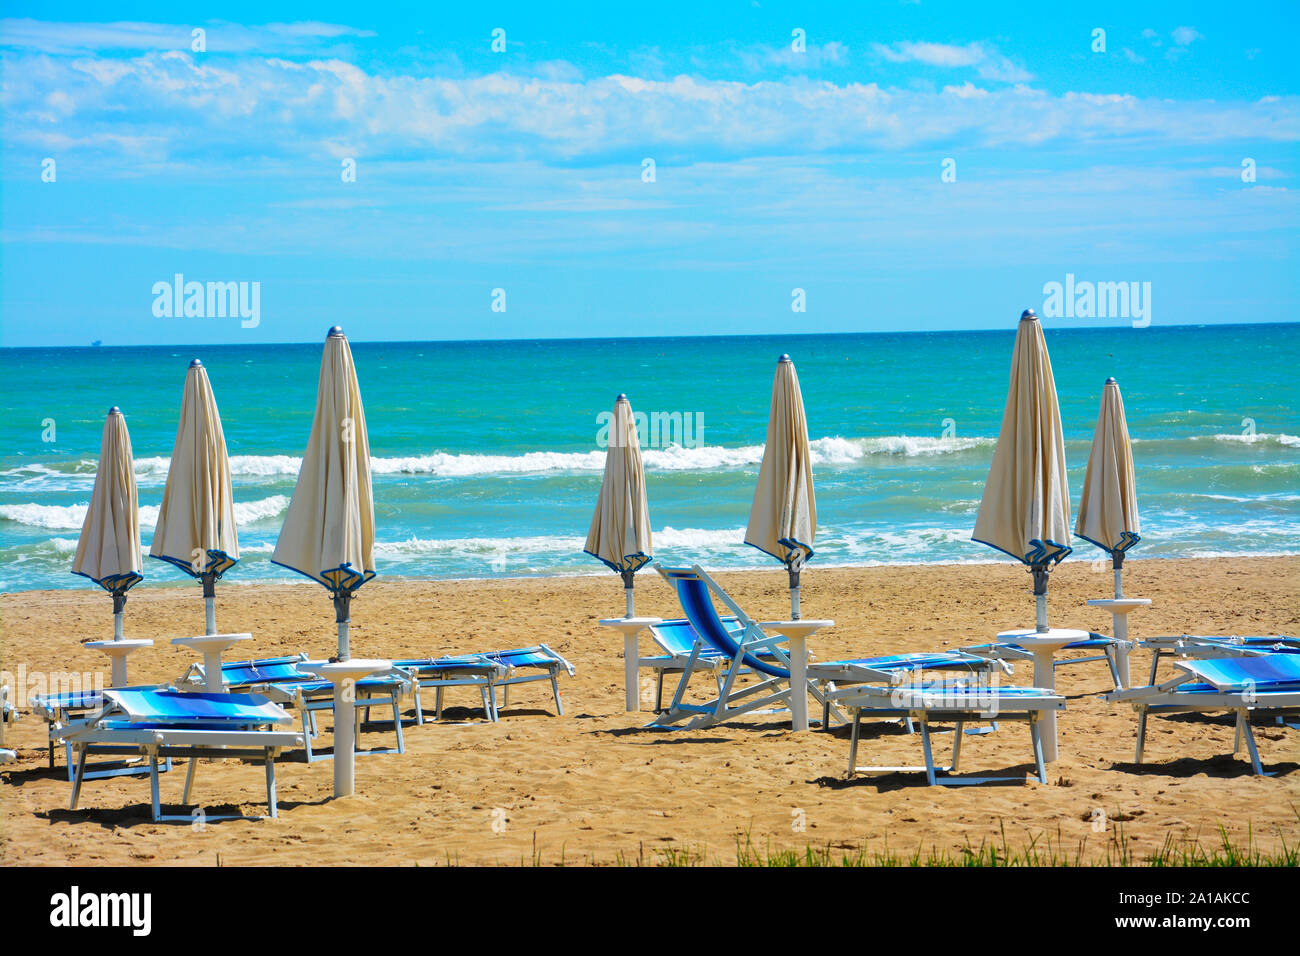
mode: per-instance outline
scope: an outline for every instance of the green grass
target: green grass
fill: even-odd
[[[1244,842],[1235,842],[1221,823],[1216,840],[1206,842],[1191,834],[1178,839],[1169,834],[1155,851],[1136,853],[1121,824],[1116,824],[1090,848],[1087,838],[1067,847],[1060,834],[1030,835],[1022,846],[1010,847],[1004,826],[998,843],[985,841],[955,850],[920,846],[906,853],[890,849],[886,839],[878,849],[865,845],[850,849],[808,845],[800,849],[756,848],[748,832],[737,836],[734,855],[723,857],[711,856],[705,847],[667,846],[648,853],[642,845],[634,856],[619,854],[614,863],[621,866],[855,867],[1080,867],[1103,866],[1192,867],[1300,867],[1300,846],[1287,841],[1285,832],[1279,832],[1280,849],[1263,849],[1256,844],[1253,828],[1248,828]],[[548,864],[534,846],[533,865]]]
[[[1221,823],[1215,840],[1203,841],[1197,835],[1167,836],[1156,850],[1137,854],[1125,834],[1122,822],[1115,823],[1105,835],[1098,835],[1090,844],[1087,836],[1068,847],[1058,828],[1056,834],[1027,832],[1024,844],[1010,846],[1004,824],[1000,828],[1000,840],[954,850],[933,845],[905,851],[892,850],[885,839],[878,848],[864,845],[852,849],[807,845],[800,849],[757,848],[748,831],[737,835],[733,854],[712,856],[705,846],[669,845],[649,850],[641,843],[634,854],[619,853],[612,861],[586,856],[578,860],[568,855],[564,846],[552,857],[542,851],[534,831],[530,855],[519,859],[520,866],[614,865],[619,866],[699,867],[704,866],[771,867],[1089,867],[1102,866],[1145,867],[1300,867],[1300,843],[1288,840],[1286,832],[1279,829],[1279,849],[1263,849],[1256,844],[1253,827],[1248,826],[1244,842],[1236,842]],[[463,865],[459,855],[445,854],[444,866]],[[1300,808],[1293,809],[1300,833]]]

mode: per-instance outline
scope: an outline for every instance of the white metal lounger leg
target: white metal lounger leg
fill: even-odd
[[[1152,660],[1148,682],[1148,686],[1154,686],[1156,682],[1156,676],[1161,655],[1161,651],[1157,648],[1152,651]]]
[[[848,777],[851,778],[856,774],[856,758],[860,732],[861,716],[861,712],[860,708],[852,708],[852,724],[849,759]]]
[[[275,773],[275,749],[267,747],[266,752],[266,759],[265,768],[268,804],[268,815],[272,818],[277,818],[277,793]]]
[[[489,683],[488,688],[488,695],[490,707],[489,716],[489,720],[494,723],[498,721],[499,717],[499,709],[496,698],[496,687],[495,683]]]
[[[1105,647],[1104,651],[1108,665],[1110,669],[1113,681],[1116,689],[1122,689],[1124,685],[1120,674],[1117,657],[1118,652],[1116,646],[1113,645]]]
[[[78,748],[71,801],[70,806],[70,810],[75,810],[83,781],[88,748],[84,745]]]
[[[927,721],[923,720],[920,722],[925,764],[925,769],[928,783],[932,786],[936,784],[936,776],[933,758],[932,749],[928,725]]]
[[[299,700],[302,716],[304,732],[304,744],[306,752],[306,758],[308,763],[314,762],[316,758],[313,749],[312,743],[315,727],[314,714],[306,708],[305,704],[300,697]]]
[[[397,689],[394,689],[392,696],[392,707],[398,747],[398,753],[404,753],[404,741],[402,723],[400,716],[400,695]]]
[[[189,806],[191,790],[196,768],[199,761],[199,757],[191,757],[188,765],[182,797],[182,804]]]
[[[1264,771],[1250,725],[1250,715],[1247,709],[1243,708],[1238,710],[1237,715],[1238,730],[1245,737],[1254,773],[1260,776],[1267,776],[1271,775]]]
[[[149,755],[152,818],[154,822],[160,822],[161,818],[160,791],[156,749],[150,748]]]
[[[558,716],[563,716],[564,712],[559,690],[558,685],[557,672],[553,669],[550,676]],[[638,700],[639,702],[639,685],[637,685]]]
[[[1041,784],[1046,784],[1045,766],[1040,727],[1037,713],[1029,719],[1031,739],[1038,778]]]

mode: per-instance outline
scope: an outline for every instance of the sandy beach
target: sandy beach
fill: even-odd
[[[279,762],[280,819],[215,823],[203,829],[149,822],[146,778],[87,781],[79,810],[69,812],[65,769],[47,770],[43,723],[28,713],[7,734],[20,759],[0,771],[0,859],[6,864],[474,864],[659,862],[669,850],[685,850],[709,862],[734,863],[738,837],[762,849],[820,847],[954,851],[986,841],[1017,846],[1046,841],[1070,854],[1101,855],[1115,831],[1093,832],[1094,809],[1099,808],[1139,858],[1171,837],[1218,843],[1221,825],[1234,840],[1267,849],[1300,840],[1300,743],[1294,730],[1256,725],[1261,757],[1279,776],[1254,778],[1244,758],[1231,756],[1233,730],[1227,719],[1155,719],[1144,766],[1133,765],[1134,713],[1096,697],[1111,686],[1101,662],[1058,670],[1058,685],[1069,700],[1060,720],[1060,761],[1049,766],[1047,786],[1029,779],[1029,740],[1023,725],[1008,725],[963,747],[963,769],[1009,771],[1024,783],[980,788],[928,788],[918,776],[845,779],[847,729],[793,735],[783,714],[758,715],[702,732],[639,730],[651,715],[623,713],[621,637],[595,622],[622,611],[622,593],[615,575],[453,583],[376,579],[354,602],[352,640],[357,656],[415,656],[547,643],[576,665],[577,677],[561,680],[566,716],[556,717],[545,683],[517,689],[497,725],[482,722],[473,690],[450,691],[445,721],[407,729],[407,754],[358,759],[358,796],[332,802],[330,761],[308,765],[292,754]],[[804,577],[804,614],[837,621],[811,643],[817,658],[947,648],[991,640],[998,630],[1033,622],[1028,574],[1010,564],[810,570]],[[1132,619],[1132,636],[1172,633],[1295,633],[1300,627],[1300,558],[1133,560],[1126,565],[1126,592],[1155,602]],[[80,642],[112,636],[109,598],[87,590],[10,593],[0,597],[0,667],[11,672],[84,671],[103,666],[103,658]],[[252,632],[248,655],[333,651],[331,606],[322,587],[303,584],[221,584],[218,595],[220,630]],[[133,682],[174,680],[194,658],[169,639],[201,632],[203,619],[198,587],[141,587],[131,593],[126,634],[157,642],[131,660]],[[1083,603],[1108,594],[1110,574],[1071,562],[1052,575],[1052,623],[1109,632],[1110,616]],[[264,786],[260,767],[223,762],[200,766],[195,793],[209,811],[258,812]],[[722,573],[718,578],[757,618],[782,617],[789,611],[783,572]],[[863,761],[916,763],[920,740],[888,728],[867,733]],[[653,573],[638,575],[637,609],[646,615],[677,616],[670,591]],[[163,775],[163,802],[179,799],[183,772]],[[1149,656],[1134,655],[1134,678],[1145,674]],[[1028,667],[1018,666],[1011,683],[1030,684]],[[380,745],[388,736],[374,732],[362,740]]]

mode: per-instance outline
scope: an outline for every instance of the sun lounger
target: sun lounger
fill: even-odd
[[[299,655],[241,661],[222,662],[222,680],[229,691],[266,695],[273,703],[294,706],[301,714],[304,742],[308,762],[331,758],[331,754],[316,754],[311,741],[318,734],[315,715],[319,711],[334,711],[334,684],[302,668],[308,662],[305,655]],[[398,668],[367,677],[355,683],[355,712],[358,729],[372,707],[392,707],[396,748],[379,748],[357,752],[362,754],[405,753],[400,710],[400,698],[413,693],[417,713],[420,709],[419,685],[410,674]],[[205,679],[202,664],[193,663],[182,678],[189,686],[203,686]]]
[[[826,695],[831,701],[849,710],[852,716],[848,777],[861,773],[925,772],[928,784],[963,785],[1009,782],[1007,777],[966,777],[939,779],[940,774],[948,775],[957,771],[965,723],[980,721],[1023,721],[1029,724],[1035,769],[1040,783],[1046,781],[1039,721],[1046,712],[1064,708],[1064,698],[1052,691],[1029,687],[1006,686],[963,679],[951,679],[927,684],[907,684],[888,687],[866,685],[835,690]],[[861,722],[864,716],[876,719],[905,718],[919,725],[925,763],[921,766],[857,766]],[[953,761],[947,768],[937,768],[934,763],[930,727],[933,722],[953,723]]]
[[[1244,737],[1255,775],[1266,775],[1260,760],[1250,721],[1252,715],[1284,717],[1300,715],[1300,653],[1276,653],[1179,661],[1175,665],[1180,674],[1162,684],[1112,692],[1103,696],[1109,701],[1131,703],[1138,714],[1136,762],[1142,763],[1148,714],[1233,711],[1236,716],[1233,754],[1238,753]]]
[[[435,690],[435,719],[441,720],[444,706],[444,691],[450,687],[474,687],[478,689],[486,719],[494,722],[497,718],[494,681],[504,679],[508,672],[505,666],[481,655],[460,655],[437,658],[402,659],[393,661],[393,665],[411,674],[421,688]],[[423,708],[417,707],[416,724],[424,724]]]
[[[51,770],[56,767],[55,754],[59,746],[64,750],[68,781],[73,781],[75,774],[72,746],[65,738],[63,732],[65,725],[99,711],[105,704],[104,691],[86,690],[43,695],[34,693],[29,701],[29,706],[35,715],[47,723],[48,761]],[[136,775],[148,772],[149,768],[135,760],[112,760],[88,763],[84,772],[85,780],[125,775]],[[155,690],[168,685],[145,685],[134,689]],[[162,772],[171,770],[170,760],[165,760]]]
[[[656,569],[674,588],[687,620],[698,638],[683,665],[682,676],[669,708],[658,715],[654,725],[667,726],[687,719],[686,729],[707,726],[777,703],[788,706],[791,698],[789,660],[782,636],[770,636],[698,565],[688,568],[669,568],[656,564]],[[955,651],[808,663],[808,690],[823,706],[823,727],[834,717],[842,718],[831,704],[829,692],[839,686],[864,683],[891,683],[903,674],[931,668],[987,670],[996,665],[984,659]],[[717,698],[705,705],[686,704],[683,699],[688,682],[706,653],[723,660]],[[711,595],[716,596],[733,614],[737,625],[730,629],[715,609]],[[751,673],[759,680],[737,688],[736,678]]]
[[[502,703],[508,707],[510,686],[540,681],[550,681],[558,716],[564,713],[557,678],[562,671],[572,677],[576,672],[574,666],[546,644],[528,647],[435,658],[396,660],[394,665],[415,675],[420,686],[436,688],[435,713],[440,720],[443,706],[443,689],[453,686],[473,686],[479,688],[487,718],[495,722],[500,715],[495,689],[503,688]]]
[[[194,815],[164,816],[161,811],[159,787],[159,759],[186,758],[190,761],[181,802],[188,805],[198,760],[220,758],[265,761],[268,814],[275,818],[277,809],[274,760],[282,749],[303,745],[303,735],[293,731],[268,729],[292,722],[285,710],[258,695],[183,692],[172,689],[118,689],[104,691],[104,705],[93,715],[64,726],[62,732],[77,754],[70,809],[76,808],[85,774],[87,751],[146,755],[150,772],[152,819],[156,822],[173,819],[193,823]],[[205,821],[219,818],[204,816]]]
[[[1089,638],[1064,645],[1063,650],[1101,651],[1100,653],[1082,657],[1058,658],[1053,661],[1054,668],[1069,666],[1103,660],[1107,662],[1115,688],[1121,687],[1117,656],[1119,649],[1126,645],[1130,651],[1134,646],[1134,642],[1126,642],[1095,632],[1089,632]],[[1017,644],[1001,642],[962,647],[962,651],[975,655],[1008,662],[1022,661],[1033,662],[1033,654]]]
[[[1268,653],[1289,653],[1300,654],[1300,638],[1282,635],[1248,636],[1230,635],[1226,636],[1192,635],[1154,636],[1139,643],[1140,648],[1153,651],[1148,684],[1155,685],[1159,662],[1163,656],[1197,659],[1250,656]]]

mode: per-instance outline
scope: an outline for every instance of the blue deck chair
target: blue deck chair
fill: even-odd
[[[1103,660],[1107,662],[1115,689],[1120,689],[1120,683],[1117,654],[1121,641],[1096,632],[1089,632],[1089,638],[1065,644],[1064,650],[1100,651],[1100,653],[1087,656],[1055,659],[1053,663],[1054,668],[1070,666]],[[1009,662],[1021,661],[1032,662],[1034,655],[1019,645],[1003,641],[964,647],[960,650],[971,654]],[[1130,651],[1135,642],[1129,641]]]
[[[75,774],[72,744],[62,735],[65,725],[99,711],[106,703],[102,690],[89,690],[46,694],[33,694],[28,703],[32,712],[46,723],[48,746],[48,766],[55,770],[57,749],[64,749],[68,780],[73,781]],[[92,779],[149,773],[149,767],[133,759],[88,762],[84,774],[84,779]],[[134,689],[146,690],[164,688],[169,685],[142,685]],[[171,760],[165,760],[162,769],[164,773],[171,769]]]
[[[1023,721],[1029,724],[1036,775],[1040,782],[1046,783],[1039,722],[1046,711],[1062,709],[1065,703],[1063,696],[1044,689],[971,682],[966,679],[951,679],[927,684],[914,684],[885,687],[865,685],[832,691],[827,696],[852,713],[848,777],[861,773],[891,773],[924,772],[929,784],[968,785],[1010,782],[1008,777],[946,777],[958,770],[964,723],[978,721]],[[865,715],[874,719],[905,718],[919,725],[925,763],[921,766],[857,766],[861,719]],[[953,762],[946,768],[935,767],[929,727],[934,722],[953,723]]]
[[[1140,648],[1152,651],[1152,660],[1148,682],[1149,686],[1155,684],[1160,660],[1165,656],[1196,659],[1210,659],[1226,657],[1251,656],[1268,653],[1285,653],[1300,654],[1300,638],[1282,635],[1241,636],[1237,635],[1184,635],[1156,636],[1139,642]]]
[[[118,689],[104,691],[104,705],[95,714],[65,726],[63,732],[77,754],[70,809],[76,809],[85,773],[87,753],[92,750],[103,753],[144,754],[149,761],[152,818],[155,822],[176,820],[193,823],[194,815],[168,816],[162,815],[159,788],[159,759],[188,758],[189,764],[181,803],[188,805],[196,767],[200,759],[264,760],[269,817],[277,816],[275,760],[281,749],[303,745],[303,734],[272,728],[292,722],[285,710],[258,695],[181,692],[174,689]],[[205,820],[223,819],[206,815]]]
[[[229,691],[262,694],[275,703],[292,706],[301,714],[305,749],[308,763],[331,758],[332,754],[317,754],[311,743],[318,733],[315,714],[320,711],[334,711],[334,684],[302,668],[307,659],[305,653],[300,655],[227,662],[222,663],[223,683]],[[355,683],[355,717],[358,729],[367,721],[371,707],[391,707],[393,730],[396,736],[396,747],[356,751],[359,754],[404,753],[404,740],[400,709],[400,698],[408,693],[413,694],[417,713],[420,709],[419,685],[410,674],[397,668],[369,676]],[[202,664],[191,664],[182,679],[192,686],[202,686],[205,680]]]
[[[656,687],[655,713],[662,711],[664,674],[684,674],[690,668],[711,673],[721,693],[722,675],[725,665],[732,659],[711,645],[704,644],[696,651],[696,645],[701,642],[687,619],[664,620],[649,628],[653,641],[665,654],[638,659],[638,667],[655,671]],[[733,632],[740,626],[736,617],[720,617],[723,626]],[[759,653],[760,657],[770,661],[775,660],[770,653]]]
[[[770,636],[699,566],[672,569],[658,564],[654,567],[674,587],[684,614],[699,639],[694,643],[670,707],[656,718],[652,725],[667,726],[687,719],[686,729],[707,726],[777,703],[790,704],[789,659],[782,636]],[[823,705],[823,727],[829,726],[831,718],[845,719],[832,705],[829,692],[840,685],[866,683],[890,683],[917,670],[937,667],[979,671],[996,666],[996,662],[956,651],[808,663],[808,691]],[[698,662],[709,647],[726,660],[717,698],[707,705],[685,704],[683,698],[691,674],[700,669]],[[715,608],[711,595],[716,595],[733,613],[737,626],[729,630]],[[754,674],[758,682],[737,688],[735,682],[742,673]]]
[[[1276,652],[1256,655],[1179,661],[1174,665],[1181,673],[1162,684],[1112,692],[1103,696],[1109,701],[1130,703],[1138,713],[1136,763],[1142,763],[1148,714],[1232,711],[1236,717],[1233,754],[1239,753],[1243,738],[1246,742],[1253,772],[1266,777],[1251,728],[1251,715],[1285,717],[1300,715],[1300,653]]]
[[[665,673],[684,674],[688,668],[711,672],[721,694],[726,668],[734,660],[728,653],[700,639],[688,620],[683,618],[664,621],[648,628],[654,641],[667,654],[639,660],[640,666],[656,670],[657,675],[656,712],[662,711],[662,687]],[[991,670],[1001,663],[961,652],[935,652],[885,655],[845,662],[856,667],[867,667],[894,675],[907,671],[936,669],[975,672]],[[828,688],[853,683],[851,667],[838,672],[829,672],[835,663],[813,664]],[[744,626],[736,616],[723,616],[718,619],[732,635],[738,638],[744,633]],[[781,662],[772,651],[760,650],[754,653],[759,660],[778,666]],[[829,725],[829,705],[823,703],[823,728]],[[745,676],[753,672],[742,663],[737,676]],[[692,664],[692,655],[698,645],[698,651]]]

